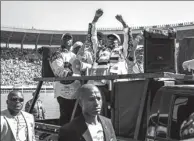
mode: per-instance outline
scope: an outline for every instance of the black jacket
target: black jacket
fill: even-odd
[[[83,115],[80,116],[76,118],[71,122],[66,124],[60,128],[59,136],[59,140],[57,141],[92,141],[92,140],[91,136],[84,119]],[[104,133],[104,137],[105,141],[116,141],[116,138],[114,130],[111,122],[110,119],[107,118],[102,116],[99,116],[100,121],[102,125]]]

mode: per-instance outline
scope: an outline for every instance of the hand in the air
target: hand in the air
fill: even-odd
[[[98,18],[102,16],[103,14],[103,10],[102,9],[98,9],[95,14],[95,17],[99,17]]]
[[[116,15],[115,17],[118,21],[123,22],[123,19],[121,15]]]

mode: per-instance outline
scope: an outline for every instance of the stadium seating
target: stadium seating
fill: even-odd
[[[42,61],[41,56],[32,49],[23,49],[23,53],[20,48],[7,48],[1,47],[1,85],[7,85],[5,86],[12,85],[35,85],[38,83],[32,80],[36,77],[41,77],[41,69]],[[47,85],[51,85],[51,83],[46,83]]]

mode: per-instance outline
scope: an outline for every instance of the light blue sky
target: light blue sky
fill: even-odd
[[[97,27],[102,28],[110,28],[121,27],[121,25],[115,18],[115,14],[121,14],[129,26],[142,26],[151,25],[166,24],[184,22],[189,22],[194,21],[194,1],[130,1],[56,1],[58,2],[50,1],[1,1],[1,26],[7,26],[29,28],[33,27],[38,29],[59,30],[87,30],[88,23],[91,22],[95,13],[96,9],[101,8],[103,9],[104,13],[103,17],[98,21]]]

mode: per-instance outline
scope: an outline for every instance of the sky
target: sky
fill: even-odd
[[[88,29],[88,23],[92,21],[96,10],[100,8],[104,11],[103,15],[99,20],[97,24],[98,28],[118,28],[123,26],[115,18],[116,14],[121,14],[126,22],[130,26],[148,26],[164,24],[169,24],[185,22],[194,22],[194,1],[1,1],[1,26],[6,26],[24,28],[32,28],[50,30],[74,30],[83,31]]]

